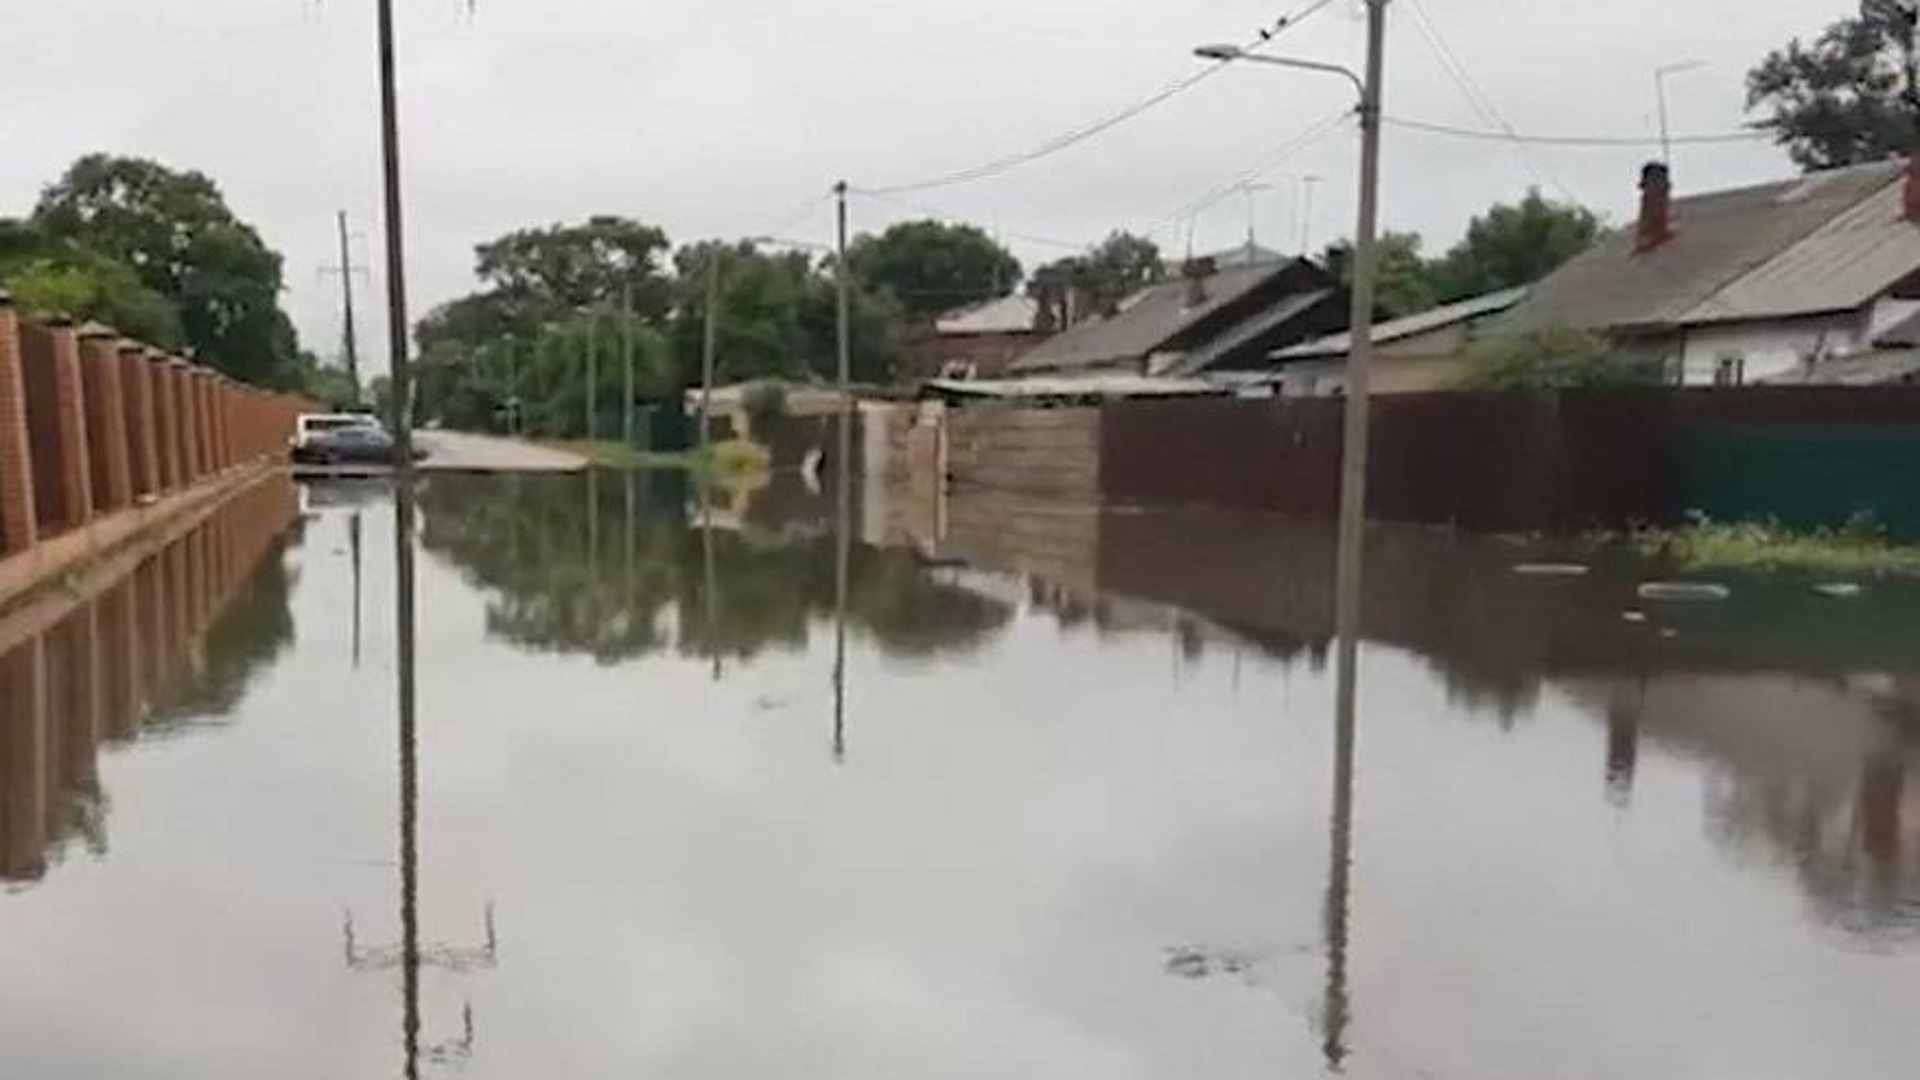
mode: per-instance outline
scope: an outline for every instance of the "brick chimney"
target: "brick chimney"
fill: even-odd
[[[1673,236],[1671,216],[1671,181],[1668,165],[1654,161],[1643,167],[1640,182],[1641,199],[1636,238],[1636,251],[1645,252],[1658,247]]]
[[[1207,288],[1208,279],[1217,272],[1217,265],[1214,259],[1207,257],[1187,259],[1183,267],[1183,274],[1186,284],[1185,307],[1189,309],[1197,309],[1207,304],[1210,298]]]
[[[1920,147],[1910,153],[1904,177],[1903,202],[1904,217],[1910,222],[1920,224]]]

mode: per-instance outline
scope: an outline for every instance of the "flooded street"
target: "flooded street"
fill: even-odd
[[[1838,602],[1797,580],[1737,581],[1725,605],[1645,606],[1624,567],[1568,579],[1515,575],[1529,550],[1507,542],[1384,529],[1370,537],[1357,721],[1344,759],[1334,701],[1331,529],[1262,518],[958,504],[938,531],[864,519],[839,575],[832,501],[789,480],[703,514],[674,474],[431,477],[418,499],[415,725],[400,727],[394,495],[380,483],[261,488],[43,624],[0,628],[0,1039],[8,1075],[39,1080],[467,1075],[471,1077],[1262,1078],[1887,1078],[1911,1072],[1920,1044],[1911,1006],[1920,983],[1920,586],[1890,583]]]

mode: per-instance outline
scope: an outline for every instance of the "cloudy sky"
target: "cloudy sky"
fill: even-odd
[[[1309,0],[971,0],[963,4],[896,0],[476,0],[400,0],[409,259],[416,314],[471,287],[471,245],[516,226],[618,212],[663,225],[676,240],[768,233],[824,240],[831,229],[825,190],[839,176],[868,189],[901,185],[1019,152],[1101,117],[1195,70],[1191,45],[1239,39]],[[9,57],[0,67],[0,213],[21,213],[72,158],[95,149],[146,155],[209,172],[287,260],[288,304],[307,343],[329,358],[338,352],[337,284],[318,273],[333,257],[333,212],[346,208],[369,238],[379,234],[372,0],[63,0],[7,5]],[[1854,0],[1393,0],[1388,51],[1388,114],[1478,128],[1491,127],[1421,31],[1416,4],[1495,112],[1519,132],[1648,135],[1655,129],[1654,67],[1683,60],[1707,62],[1669,83],[1675,132],[1727,132],[1743,122],[1743,73],[1766,51],[1854,9]],[[1030,264],[1120,228],[1148,231],[1175,253],[1188,243],[1174,212],[1259,167],[1270,186],[1250,197],[1263,244],[1295,248],[1301,234],[1303,176],[1317,176],[1310,231],[1317,243],[1350,231],[1357,139],[1349,124],[1282,158],[1276,153],[1341,110],[1350,92],[1338,80],[1239,65],[1090,142],[987,181],[855,204],[858,229],[935,211],[997,229]],[[1384,168],[1383,221],[1445,247],[1478,209],[1536,185],[1624,220],[1647,148],[1532,149],[1389,130]],[[1792,171],[1780,150],[1756,144],[1684,147],[1675,156],[1681,191],[1766,179]],[[1338,0],[1275,43],[1289,52],[1357,64],[1364,44],[1360,0]],[[1235,194],[1194,217],[1194,243],[1208,249],[1243,239],[1250,200]],[[371,241],[358,248],[370,265],[381,256]]]

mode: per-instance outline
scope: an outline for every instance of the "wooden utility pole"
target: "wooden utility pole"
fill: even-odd
[[[339,272],[342,284],[343,336],[344,356],[352,388],[353,400],[356,404],[360,401],[361,385],[359,374],[357,338],[355,323],[350,237],[346,211],[340,210],[337,216],[340,261]]]
[[[837,321],[837,376],[840,391],[836,462],[836,551],[834,695],[833,755],[836,762],[845,760],[846,655],[846,614],[851,546],[851,428],[853,415],[851,381],[851,280],[847,257],[848,241],[848,184],[843,180],[834,187],[837,203],[836,258]]]

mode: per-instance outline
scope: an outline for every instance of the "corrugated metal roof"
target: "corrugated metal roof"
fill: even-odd
[[[1904,220],[1888,220],[1861,205],[1891,190],[1896,203],[1904,162],[1890,161],[1840,169],[1787,181],[1678,199],[1672,206],[1673,237],[1649,252],[1636,252],[1633,226],[1613,232],[1540,283],[1500,326],[1503,331],[1515,332],[1562,326],[1601,329],[1661,328],[1708,321],[1761,318],[1863,304],[1877,291],[1864,283],[1881,275],[1878,268],[1831,283],[1809,280],[1806,271],[1770,273],[1772,264],[1793,252],[1796,246],[1854,216],[1848,212],[1861,208],[1856,228],[1822,240],[1804,256],[1786,260],[1802,266],[1822,265],[1841,250],[1874,256],[1876,266],[1898,262],[1907,249],[1901,233],[1920,230]],[[1733,289],[1744,280],[1753,282],[1751,289]],[[1907,269],[1920,267],[1919,257]]]
[[[1888,183],[1771,260],[1735,280],[1711,299],[1683,316],[1684,323],[1704,323],[1815,314],[1859,308],[1920,267],[1920,227],[1904,218],[1902,183]]]
[[[1256,341],[1262,336],[1282,327],[1334,295],[1334,289],[1321,289],[1286,296],[1274,307],[1243,322],[1229,331],[1190,351],[1171,368],[1172,373],[1192,374],[1204,371],[1221,358]]]
[[[1382,344],[1418,335],[1508,310],[1525,298],[1529,290],[1522,286],[1459,301],[1410,316],[1377,324],[1373,329],[1374,344]],[[1346,331],[1274,352],[1273,358],[1281,361],[1343,356],[1351,350],[1351,335]]]
[[[1034,329],[1038,310],[1038,304],[1029,297],[1016,294],[990,300],[945,314],[935,321],[936,333],[957,336],[1030,332]]]
[[[1040,376],[1017,379],[985,380],[930,380],[924,385],[929,390],[949,396],[1009,399],[1098,397],[1103,398],[1220,395],[1230,392],[1225,386],[1204,380],[1127,374],[1092,374],[1077,376]]]
[[[1182,332],[1294,264],[1287,262],[1219,271],[1204,280],[1208,299],[1196,308],[1187,306],[1188,282],[1181,280],[1164,283],[1139,292],[1113,316],[1076,326],[1035,347],[1015,361],[1010,370],[1026,372],[1067,371],[1132,364],[1157,351]]]

